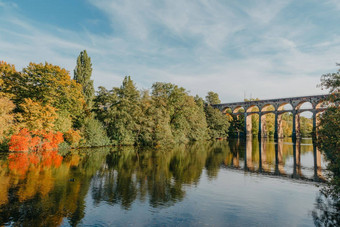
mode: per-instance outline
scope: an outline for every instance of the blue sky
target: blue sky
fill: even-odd
[[[211,90],[219,93],[221,100],[225,102],[240,101],[245,97],[257,97],[261,99],[326,93],[316,87],[322,74],[336,71],[335,63],[340,61],[340,0],[287,0],[281,1],[257,0],[230,1],[226,0],[111,0],[36,0],[32,1],[18,0],[0,0],[0,59],[16,65],[19,70],[30,62],[47,62],[62,66],[72,73],[80,50],[86,49],[92,60],[94,85],[110,88],[120,85],[124,75],[130,75],[140,89],[150,88],[153,83],[158,81],[175,83],[188,89],[192,95],[198,94],[203,97]]]

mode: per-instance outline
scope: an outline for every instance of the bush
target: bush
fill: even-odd
[[[102,146],[109,145],[110,143],[110,139],[109,139],[105,130],[102,124],[99,120],[96,119],[91,117],[92,118],[87,118],[84,123],[83,132],[85,140],[85,146],[93,147],[96,146]]]

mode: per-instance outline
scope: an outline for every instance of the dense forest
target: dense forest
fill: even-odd
[[[139,90],[129,76],[125,77],[120,86],[109,89],[100,86],[95,93],[92,77],[92,66],[91,59],[85,50],[78,56],[72,79],[68,70],[48,63],[31,63],[20,71],[17,71],[14,65],[0,61],[0,150],[31,151],[73,147],[87,147],[111,145],[143,145],[160,147],[179,143],[228,137],[244,131],[244,116],[234,117],[223,114],[218,110],[213,108],[210,104],[217,104],[221,102],[217,94],[210,91],[204,99],[198,96],[191,96],[186,89],[170,83],[157,82],[153,84],[150,90]],[[290,136],[292,129],[292,116],[287,113],[282,117],[284,136]],[[301,135],[308,135],[312,129],[311,119],[301,117]],[[274,136],[274,116],[268,114],[266,125],[268,136]],[[253,134],[257,136],[258,126],[258,115],[253,115]]]

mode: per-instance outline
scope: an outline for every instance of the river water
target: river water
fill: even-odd
[[[312,211],[325,174],[325,163],[320,153],[313,145],[311,139],[303,139],[293,143],[288,139],[277,141],[250,139],[246,141],[239,139],[227,141],[220,141],[179,146],[168,150],[151,150],[128,147],[117,147],[77,150],[67,152],[36,155],[24,154],[1,154],[0,159],[0,225],[61,226],[224,226],[313,226]]]

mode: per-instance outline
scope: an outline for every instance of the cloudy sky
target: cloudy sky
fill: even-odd
[[[47,62],[62,66],[70,71],[72,75],[79,52],[86,49],[92,60],[94,85],[110,88],[120,85],[124,75],[130,75],[140,89],[150,88],[155,81],[175,83],[188,89],[192,95],[198,94],[203,97],[211,90],[219,93],[223,102],[241,101],[245,97],[272,98],[321,94],[326,92],[316,87],[322,74],[337,71],[336,62],[340,62],[340,0],[244,0],[240,1],[228,0],[53,0],[0,0],[0,59],[16,65],[19,70],[30,62]]]

